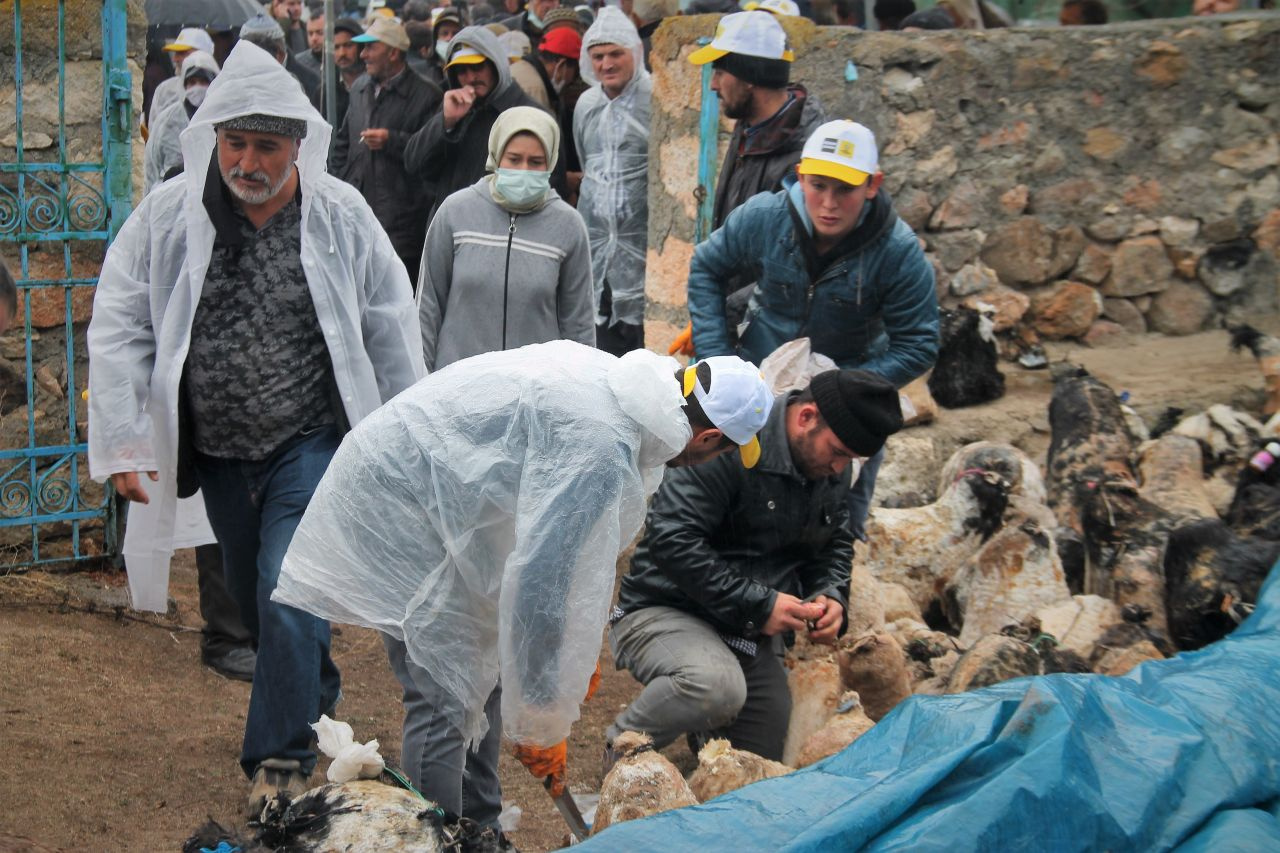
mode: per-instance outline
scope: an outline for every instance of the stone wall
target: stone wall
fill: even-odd
[[[859,120],[877,133],[885,182],[900,214],[921,236],[936,270],[942,303],[985,301],[998,307],[1000,327],[1017,327],[1024,337],[1095,340],[1148,331],[1177,335],[1276,311],[1280,246],[1280,16],[1253,14],[1204,19],[1174,19],[1099,27],[924,33],[867,33],[791,19],[786,24],[798,58],[791,76],[820,97],[830,117]],[[712,35],[717,17],[699,16],[665,22],[653,39],[654,88],[651,157],[647,333],[651,347],[663,347],[686,322],[685,287],[694,231],[700,71],[686,61],[698,37]],[[721,120],[722,157],[730,124]]]

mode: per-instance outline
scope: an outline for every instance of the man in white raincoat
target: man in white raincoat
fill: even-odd
[[[643,62],[643,44],[634,25],[619,8],[605,7],[584,36],[580,66],[583,78],[593,86],[579,98],[574,111],[573,136],[584,173],[577,207],[588,227],[596,303],[597,347],[616,355],[643,347],[644,285],[648,230],[647,183],[651,80]]]
[[[405,771],[429,800],[495,830],[501,806],[497,772],[501,731],[518,743],[517,757],[537,776],[552,778],[553,793],[563,789],[566,739],[597,660],[619,553],[636,534],[665,465],[697,465],[738,444],[748,464],[759,454],[755,435],[769,414],[772,398],[757,369],[735,357],[712,359],[682,371],[675,361],[640,349],[619,359],[578,343],[559,341],[467,358],[429,376],[361,423],[344,441],[319,487],[287,553],[274,598],[326,618],[383,630],[392,664],[404,689],[405,717],[402,760]]]
[[[250,43],[236,46],[182,137],[185,176],[165,183],[147,196],[124,225],[105,258],[88,333],[90,376],[89,462],[92,475],[135,503],[129,524],[149,527],[157,554],[167,556],[173,545],[176,498],[201,490],[212,529],[222,547],[229,588],[259,648],[241,758],[242,769],[254,780],[249,809],[277,791],[303,790],[315,763],[309,725],[339,699],[339,675],[329,656],[329,626],[311,615],[270,601],[284,551],[344,431],[424,374],[417,315],[406,272],[376,219],[356,189],[323,172],[331,129],[309,103],[298,84],[274,58]]]

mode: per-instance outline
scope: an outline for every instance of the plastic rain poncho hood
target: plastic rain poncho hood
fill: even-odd
[[[166,182],[147,195],[123,225],[104,261],[88,333],[90,363],[88,460],[92,477],[100,482],[117,472],[158,471],[158,483],[139,477],[150,494],[150,503],[131,505],[124,549],[134,607],[165,611],[169,560],[175,547],[193,542],[179,530],[184,526],[176,486],[179,386],[194,316],[216,235],[202,199],[216,140],[213,124],[236,116],[260,113],[306,120],[308,129],[296,162],[302,189],[301,252],[303,267],[330,354],[338,391],[349,422],[354,424],[425,373],[416,311],[406,273],[381,227],[356,189],[325,173],[330,128],[311,105],[296,80],[272,56],[243,41],[236,45],[180,139],[186,168],[183,179]]]
[[[650,106],[652,83],[644,64],[643,45],[634,24],[618,8],[603,8],[584,37],[580,63],[582,77],[593,85],[580,98],[574,110],[573,137],[584,169],[578,208],[588,228],[598,323],[620,321],[638,325],[643,323],[645,265],[648,235],[647,179]],[[617,44],[632,51],[635,75],[616,99],[607,97],[592,70],[589,48],[602,44]],[[612,295],[612,317],[601,315],[600,308],[606,278]]]
[[[676,381],[676,361],[638,349],[619,359],[578,343],[559,341],[468,358],[427,377],[370,417],[347,436],[328,468],[291,542],[273,598],[331,620],[373,627],[405,642],[410,658],[455,699],[443,711],[472,744],[489,728],[482,707],[500,678],[504,734],[517,741],[548,745],[566,738],[597,660],[611,595],[617,556],[641,528],[647,498],[659,485],[665,462],[680,453],[691,434]]]

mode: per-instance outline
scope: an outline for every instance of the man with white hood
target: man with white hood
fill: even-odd
[[[104,260],[88,334],[90,362],[89,464],[92,476],[136,503],[129,524],[149,524],[158,554],[173,543],[176,500],[200,490],[213,531],[223,550],[228,585],[257,644],[258,654],[240,764],[253,781],[248,812],[255,816],[266,797],[304,790],[316,760],[309,725],[339,700],[339,674],[329,655],[329,625],[311,615],[270,601],[288,541],[344,432],[424,374],[420,334],[407,274],[384,231],[358,191],[323,171],[331,129],[312,107],[295,79],[271,56],[251,43],[237,44],[181,138],[186,171],[148,195],[125,223]]]
[[[587,225],[591,248],[596,307],[597,347],[616,355],[643,347],[644,285],[648,233],[647,182],[651,79],[643,63],[643,45],[634,24],[620,9],[605,7],[582,39],[581,74],[593,86],[581,96],[574,110],[573,136],[583,171],[578,207]]]
[[[180,137],[198,107],[202,104],[209,85],[216,77],[220,69],[214,57],[202,51],[191,51],[183,63],[180,74],[184,87],[185,94],[183,99],[171,105],[157,116],[155,124],[151,127],[144,151],[144,177],[145,189],[148,193],[174,170],[181,170],[183,164]]]
[[[195,50],[213,56],[215,49],[212,38],[203,28],[189,27],[181,30],[177,38],[164,46],[163,50],[170,53],[176,75],[161,82],[153,92],[147,120],[148,135],[152,132],[156,126],[160,114],[170,106],[182,100],[184,87],[181,71],[185,59]]]
[[[501,733],[515,741],[517,758],[557,794],[564,789],[567,739],[596,665],[619,553],[636,534],[665,467],[695,466],[739,445],[745,465],[759,456],[756,434],[768,418],[773,399],[757,368],[735,357],[712,358],[690,368],[641,349],[619,359],[579,343],[559,341],[470,357],[435,372],[361,423],[342,444],[311,503],[286,556],[274,598],[329,619],[383,630],[393,667],[404,688],[405,718],[401,765],[427,799],[496,833],[501,802],[497,773]]]

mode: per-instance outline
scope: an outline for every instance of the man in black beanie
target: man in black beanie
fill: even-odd
[[[686,733],[696,742],[707,736],[728,738],[734,747],[780,761],[792,706],[782,659],[788,634],[804,631],[812,642],[833,643],[843,631],[854,539],[847,524],[852,461],[873,456],[903,424],[896,387],[876,374],[852,369],[819,373],[807,389],[779,396],[760,434],[760,458],[753,469],[743,469],[732,451],[703,465],[668,471],[651,504],[645,526],[611,618],[609,640],[616,667],[630,670],[646,687],[605,732],[608,745],[624,730],[647,732],[659,749]],[[606,766],[616,756],[606,748]]]
[[[718,178],[713,217],[713,228],[718,228],[731,211],[757,193],[776,191],[800,159],[805,140],[813,130],[827,119],[820,103],[803,85],[790,83],[790,71],[793,55],[787,45],[787,36],[776,16],[762,10],[729,14],[721,20],[714,41],[690,55],[690,61],[700,66],[710,62],[714,70],[710,87],[718,94],[724,116],[737,121]]]

